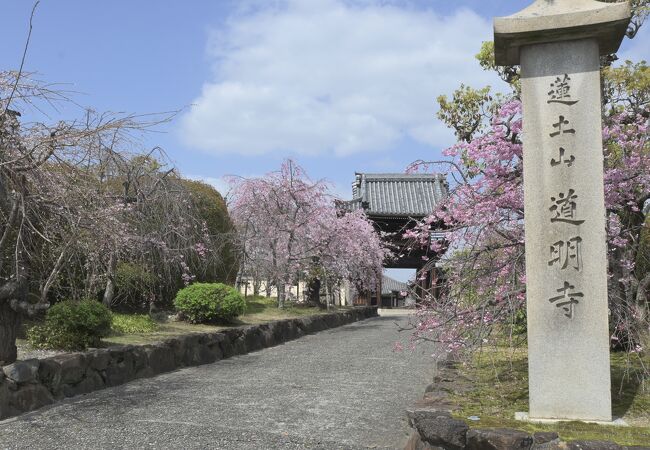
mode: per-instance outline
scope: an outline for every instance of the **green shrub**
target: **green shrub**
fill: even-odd
[[[37,325],[28,330],[27,337],[31,345],[35,348],[70,350],[83,350],[89,347],[95,347],[100,344],[101,338],[109,335],[111,328],[111,311],[102,304],[94,300],[83,300],[79,302],[67,300],[56,304],[47,311],[45,321],[42,325]]]
[[[150,333],[155,331],[158,329],[158,325],[150,316],[142,314],[119,314],[113,313],[112,318],[112,328],[114,332],[126,334],[139,333]]]
[[[199,181],[182,179],[181,183],[188,192],[188,196],[192,203],[198,217],[205,225],[209,235],[218,239],[218,236],[228,235],[234,231],[234,227],[228,212],[227,205],[220,193],[210,185]],[[218,246],[212,246],[211,251],[212,257],[205,259],[188,258],[187,262],[191,270],[197,277],[197,282],[218,282],[234,284],[238,270],[237,251],[231,241],[220,239]]]
[[[235,288],[219,283],[195,283],[180,290],[177,294],[174,303],[177,310],[189,321],[193,323],[199,323],[219,321],[230,321],[245,311],[245,299]]]

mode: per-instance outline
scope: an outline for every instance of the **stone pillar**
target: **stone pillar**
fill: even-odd
[[[611,412],[606,249],[601,111],[600,55],[617,51],[630,18],[629,5],[600,3],[592,0],[539,0],[519,13],[506,18],[495,19],[495,51],[499,65],[521,65],[523,113],[526,270],[526,293],[527,297],[530,419],[560,419],[612,421]]]

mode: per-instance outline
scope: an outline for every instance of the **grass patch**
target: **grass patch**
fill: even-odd
[[[114,332],[121,334],[144,333],[151,333],[159,329],[159,325],[150,316],[143,314],[123,314],[113,313],[112,318],[112,325],[111,327]]]
[[[192,324],[185,322],[174,322],[160,323],[152,322],[156,325],[156,329],[132,329],[132,331],[121,331],[122,334],[110,336],[101,340],[107,345],[137,345],[150,344],[189,333],[200,333],[213,332],[236,326],[249,325],[278,320],[294,318],[310,315],[328,313],[316,307],[289,305],[282,309],[277,308],[277,299],[258,296],[248,296],[246,300],[246,309],[244,314],[234,319],[232,323],[214,324]],[[119,315],[114,316],[124,316],[125,321],[130,317],[136,317],[132,315]],[[328,312],[333,312],[338,309],[332,309]],[[150,320],[149,316],[143,316]]]
[[[106,346],[115,345],[138,345],[151,344],[186,334],[195,333],[201,333],[218,331],[228,327],[224,326],[219,326],[199,324],[192,324],[185,322],[169,322],[167,323],[158,323],[156,331],[144,332],[136,332],[110,336],[101,340]]]
[[[280,310],[277,306],[277,300],[271,296],[270,298],[258,296],[256,297],[247,297],[247,304],[245,314],[237,319],[246,323],[258,323],[276,320],[299,317],[309,315],[322,314],[335,311],[338,309],[324,310],[317,307],[302,305],[288,304]]]
[[[647,368],[650,359],[648,355],[644,356],[615,353],[611,354],[612,392],[612,408],[615,417],[622,417],[631,427],[607,426],[577,422],[564,422],[546,425],[527,423],[514,420],[514,413],[520,411],[528,411],[528,397],[527,354],[525,350],[499,348],[483,350],[468,363],[459,366],[459,372],[470,381],[470,389],[466,392],[451,394],[451,400],[461,408],[454,413],[457,418],[465,419],[470,416],[480,416],[479,422],[467,421],[471,426],[477,428],[514,428],[529,432],[544,431],[557,431],[563,440],[602,440],[613,441],[621,445],[647,445],[650,441],[650,382],[642,376],[642,364]]]

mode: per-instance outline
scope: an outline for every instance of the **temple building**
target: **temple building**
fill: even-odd
[[[385,275],[382,277],[381,294],[381,300],[380,307],[385,308],[411,307],[415,306],[416,302],[415,298],[411,294],[410,286],[407,283],[399,281]]]
[[[449,186],[444,176],[439,174],[369,173],[356,173],[352,188],[353,197],[351,201],[340,202],[339,207],[343,210],[351,211],[363,209],[384,240],[395,253],[395,257],[385,262],[384,268],[416,269],[418,273],[417,280],[416,297],[429,294],[438,296],[437,287],[441,274],[437,263],[442,255],[432,252],[428,247],[414,246],[403,238],[404,232],[432,213],[436,208],[449,194]],[[379,277],[378,288],[373,292],[362,295],[354,303],[382,306],[382,277]],[[430,234],[430,240],[444,240],[444,228],[433,224],[436,231]]]

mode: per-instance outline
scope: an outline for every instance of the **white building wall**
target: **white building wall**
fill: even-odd
[[[352,306],[355,293],[355,291],[348,282],[344,282],[337,286],[331,289],[331,303],[342,306]],[[308,287],[306,282],[302,281],[297,285],[286,285],[286,291],[289,299],[300,302],[306,301],[305,295]],[[249,296],[253,295],[254,290],[252,277],[243,277],[240,282],[238,288],[242,295],[247,293]],[[259,295],[263,296],[267,296],[267,284],[265,280],[260,283]],[[277,297],[277,288],[274,286],[270,286],[270,297]]]

